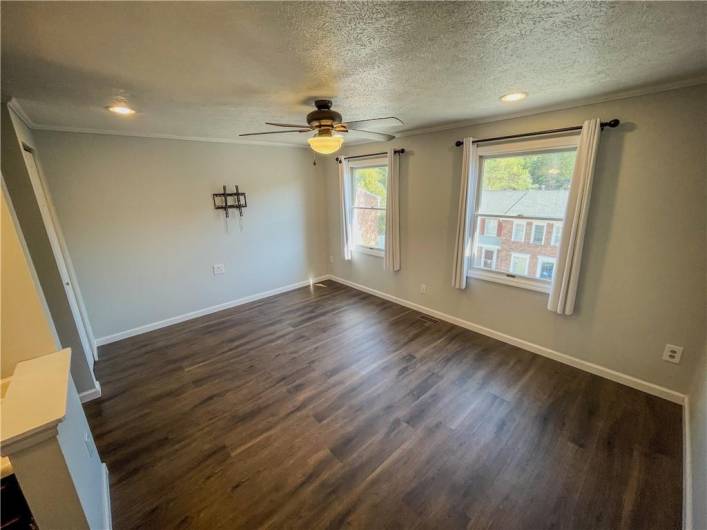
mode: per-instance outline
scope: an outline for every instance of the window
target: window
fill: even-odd
[[[496,266],[497,257],[498,253],[498,248],[492,247],[482,247],[478,255],[478,260],[477,266],[486,269],[494,269]]]
[[[530,257],[528,254],[522,254],[512,253],[511,257],[510,266],[510,270],[511,274],[527,276],[529,267]]]
[[[545,223],[533,223],[532,236],[532,243],[538,245],[543,245],[545,237],[545,227],[546,227]]]
[[[552,279],[554,271],[556,260],[554,257],[540,256],[538,257],[537,272],[537,277],[544,280],[548,280]]]
[[[519,242],[524,242],[525,240],[526,222],[522,222],[514,221],[513,224],[512,241]]]
[[[484,230],[484,235],[489,236],[496,236],[498,231],[498,220],[494,219],[485,219]]]
[[[469,276],[544,292],[548,292],[555,268],[555,255],[560,240],[575,161],[578,135],[570,135],[478,146],[476,159],[472,163],[477,164],[479,182],[469,188],[478,190],[473,202],[475,209],[470,220],[470,259]],[[497,230],[501,225],[510,229]]]
[[[351,188],[352,192],[351,222],[354,247],[360,251],[382,256],[385,245],[386,203],[388,168],[386,158],[349,161],[352,184]]]

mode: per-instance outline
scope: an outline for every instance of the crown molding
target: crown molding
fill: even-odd
[[[580,98],[553,105],[548,105],[514,113],[495,114],[479,118],[455,122],[428,127],[412,128],[396,133],[396,137],[400,138],[458,129],[483,124],[536,115],[549,112],[646,95],[700,85],[707,84],[707,74],[694,77],[617,92],[594,97]],[[24,110],[17,99],[13,97],[6,103],[28,127],[33,130],[87,134],[94,134],[200,142],[221,143],[306,149],[308,145],[229,138],[171,135],[167,134],[134,132],[108,129],[96,129],[66,126],[59,126],[35,123]],[[379,142],[373,140],[369,141],[361,139],[354,142],[346,142],[350,145],[360,145]]]
[[[26,113],[16,98],[12,97],[7,102],[7,107],[13,111],[16,115],[28,128],[32,129],[36,128],[36,125]]]
[[[91,134],[143,138],[185,141],[215,143],[278,147],[284,147],[301,149],[308,148],[307,145],[250,140],[242,140],[230,138],[187,136],[153,133],[141,133],[129,131],[122,131],[73,127],[56,126],[40,124],[36,124],[29,127],[33,130],[55,132],[64,132],[80,134]]]
[[[284,143],[286,142],[272,142],[252,140],[243,140],[231,138],[206,137],[194,136],[187,136],[152,133],[143,133],[128,131],[124,131],[105,129],[97,129],[66,126],[58,126],[35,123],[25,111],[17,99],[13,97],[7,102],[7,106],[17,115],[26,126],[32,130],[56,132],[64,132],[82,134],[93,134],[171,140],[217,143],[241,144],[246,145],[284,147],[304,149],[309,147],[307,145]]]
[[[396,134],[397,138],[440,132],[517,118],[526,117],[549,112],[569,109],[589,105],[641,96],[707,84],[707,74],[676,81],[648,86],[596,96],[570,100],[559,104],[547,105],[514,113],[496,114],[474,119],[455,122],[428,127],[414,128],[402,131]]]

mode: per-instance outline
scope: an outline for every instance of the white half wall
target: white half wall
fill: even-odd
[[[402,269],[397,273],[383,271],[382,258],[355,252],[351,262],[344,261],[340,238],[337,169],[333,159],[319,166],[327,186],[329,253],[334,261],[330,271],[337,277],[461,319],[598,366],[685,394],[704,346],[706,245],[705,240],[705,110],[707,106],[707,87],[703,85],[444,131],[400,137],[391,142],[348,147],[343,155],[355,155],[405,147],[400,166],[400,206]],[[546,294],[471,278],[465,292],[454,289],[451,284],[462,150],[454,145],[455,140],[468,136],[483,138],[576,125],[591,117],[622,119],[622,126],[602,133],[587,230],[576,314],[567,318],[548,311]],[[685,346],[682,362],[678,366],[662,361],[661,354],[666,343]],[[426,294],[419,293],[421,283],[427,284]]]
[[[34,131],[48,186],[64,231],[97,340],[123,332],[319,276],[326,270],[326,234],[323,193],[311,154],[306,149],[156,139],[76,133]],[[224,183],[232,192],[236,183],[247,196],[248,206],[242,219],[231,209],[229,220],[212,205],[212,193],[220,191]],[[213,264],[224,264],[225,274],[213,275]]]

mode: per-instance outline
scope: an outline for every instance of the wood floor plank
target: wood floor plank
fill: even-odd
[[[110,469],[114,527],[119,530],[137,528],[357,528],[454,529],[458,528],[681,529],[682,468],[681,411],[679,406],[483,336],[336,283],[327,281],[103,346],[96,367],[104,396],[85,406],[100,453]]]

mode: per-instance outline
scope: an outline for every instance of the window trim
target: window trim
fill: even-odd
[[[523,220],[513,220],[513,225],[511,233],[511,241],[516,242],[525,243],[525,236],[527,228],[527,221]],[[521,239],[515,239],[516,226],[520,226],[518,225],[522,225],[523,234]]]
[[[530,262],[530,258],[531,258],[530,254],[517,252],[511,252],[510,264],[509,268],[512,267],[513,259],[517,257],[522,257],[526,258],[525,269],[525,273],[509,272],[509,273],[515,276],[519,276],[529,277]]]
[[[483,251],[489,250],[493,252],[493,258],[492,263],[494,268],[497,263],[498,259],[499,247],[492,245],[478,245],[482,252],[481,261],[483,264]],[[479,269],[487,271],[491,269],[481,266]]]
[[[553,263],[553,276],[557,261],[557,257],[545,256],[541,255],[537,257],[536,273],[536,277],[542,281],[548,282],[552,281],[540,278],[542,264],[547,263]]]
[[[477,179],[481,178],[482,161],[483,157],[536,153],[546,151],[557,151],[571,149],[577,149],[579,141],[579,134],[575,133],[556,135],[540,138],[484,144],[478,147],[475,158],[471,162],[476,169]],[[473,252],[469,252],[468,258],[467,277],[526,289],[549,294],[552,281],[479,268],[475,267],[473,263]],[[477,181],[476,186],[470,186],[469,190],[475,188],[476,192],[475,202],[476,211],[470,212],[467,229],[468,239],[466,243],[470,249],[474,248],[476,229],[476,221],[478,216],[489,216],[478,211],[478,206],[480,202],[481,187]],[[496,216],[496,217],[517,220],[521,222],[526,222],[530,220],[521,216]],[[556,222],[564,225],[565,217],[561,219],[540,219],[546,221]]]
[[[354,218],[353,214],[355,209],[359,209],[383,211],[387,213],[387,208],[375,208],[357,207],[353,204],[355,197],[354,170],[371,167],[379,167],[383,166],[388,167],[388,157],[375,156],[351,160],[347,160],[348,168],[351,190],[350,204],[348,206],[349,225],[353,228],[354,224]],[[355,244],[351,247],[353,251],[361,254],[365,254],[380,258],[384,258],[385,248],[371,247]],[[388,181],[386,176],[386,194],[388,190]],[[354,240],[354,233],[350,234]]]
[[[483,235],[491,237],[495,237],[498,235],[499,219],[497,218],[483,218],[485,219],[484,226],[484,233]],[[492,233],[488,233],[489,221],[493,222],[494,224],[494,229]]]
[[[548,223],[545,221],[533,221],[532,226],[531,233],[530,244],[538,246],[543,246],[545,245],[547,226]],[[543,226],[542,238],[540,243],[535,242],[534,235],[535,237],[535,226]]]
[[[564,225],[564,221],[560,222],[552,222],[552,232],[550,238],[549,246],[555,247],[559,247],[561,242],[562,237],[562,226]],[[555,242],[555,235],[558,234],[557,240]]]

